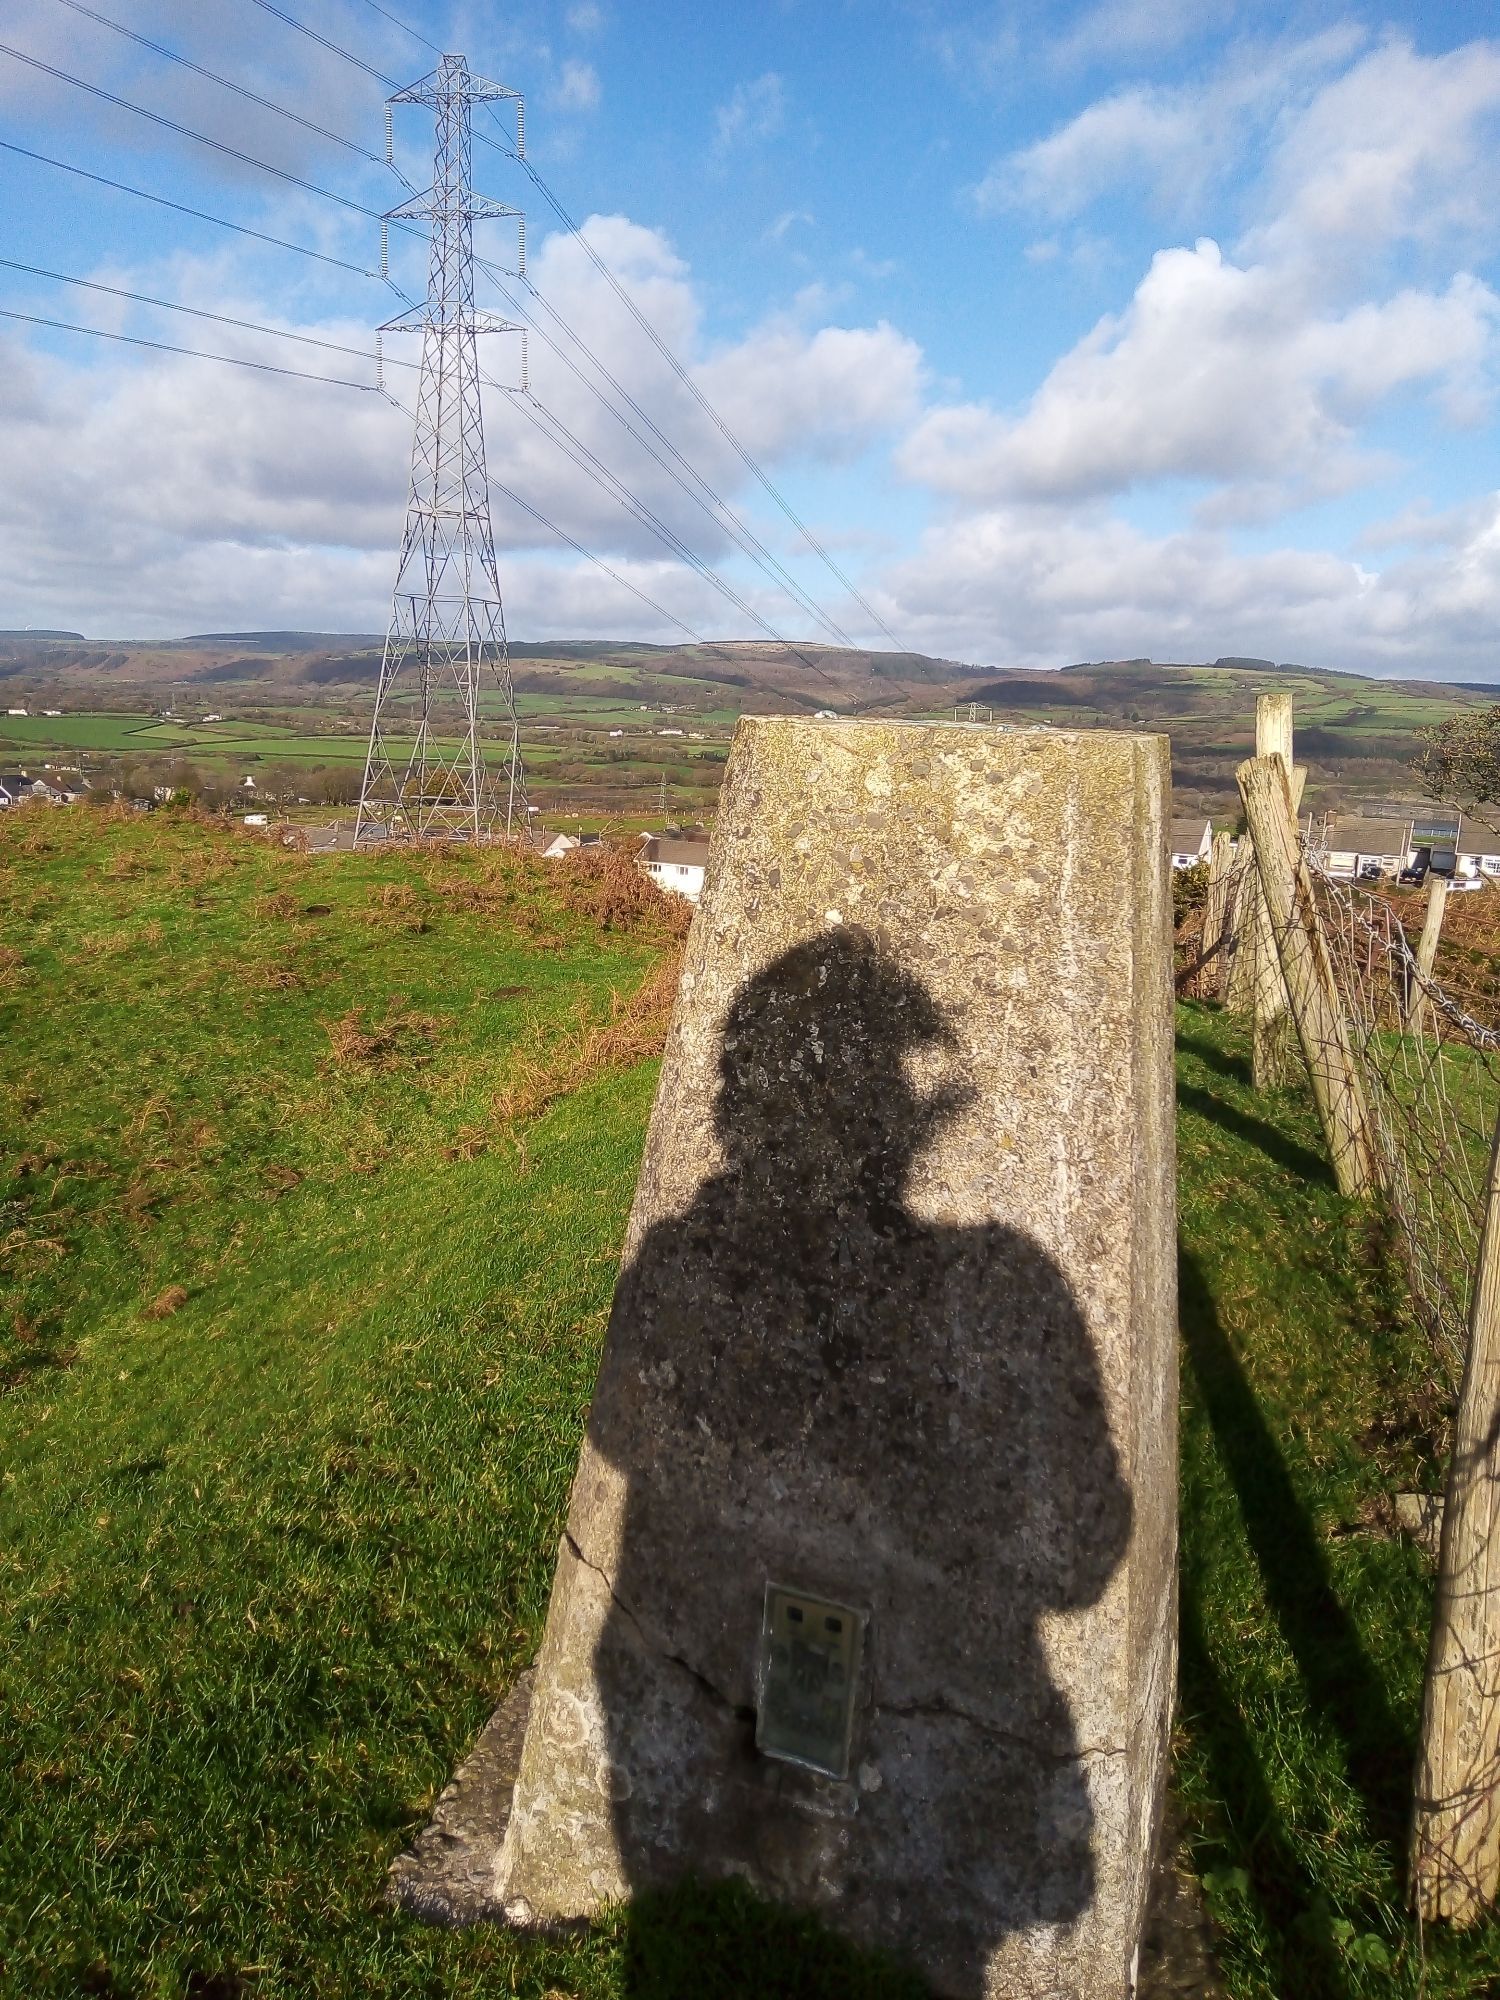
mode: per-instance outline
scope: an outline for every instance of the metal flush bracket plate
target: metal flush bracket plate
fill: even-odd
[[[766,1588],[757,1679],[759,1696],[755,1742],[760,1753],[841,1780],[848,1778],[854,1717],[868,1613],[849,1606],[825,1601],[770,1582]]]

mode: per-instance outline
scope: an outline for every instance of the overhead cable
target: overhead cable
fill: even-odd
[[[682,561],[709,582],[768,637],[786,648],[808,669],[826,682],[830,676],[793,642],[784,639],[763,616],[684,543],[650,508],[636,498],[597,456],[543,406],[530,397],[519,400],[518,407],[565,455],[662,541]],[[561,436],[553,435],[547,426],[554,425]]]
[[[805,614],[811,617],[841,644],[852,644],[839,627],[796,582],[765,546],[679,451],[639,403],[590,352],[589,357],[654,434],[700,492],[696,494],[649,443],[587,378],[543,328],[537,327],[532,328],[548,346],[595,395],[635,439],[710,515],[720,529],[729,533],[745,553],[763,569],[777,586],[785,591]],[[227,151],[242,161],[354,210],[372,220],[381,220],[379,212],[276,168],[252,155],[223,145],[210,137],[114,95],[69,74],[0,44],[0,50],[42,68],[64,80],[174,130],[187,137],[221,151]],[[509,275],[487,261],[476,259],[479,266],[492,276],[503,295],[518,311],[523,310],[502,281]],[[586,345],[561,316],[548,306],[547,311],[585,353],[589,353]],[[164,301],[141,300],[169,310],[193,311]],[[387,275],[386,281],[407,305],[414,304]],[[397,224],[407,233],[420,238],[421,232],[409,225]],[[493,387],[504,387],[486,374],[483,379]],[[395,366],[412,367],[412,363],[392,362]],[[54,274],[64,282],[75,282],[59,274]],[[541,298],[534,288],[528,287],[533,297]],[[63,163],[55,163],[70,171],[83,171],[69,168]],[[285,245],[300,252],[303,246]],[[41,155],[31,154],[33,158],[44,159]],[[792,644],[778,638],[778,643]],[[274,329],[252,329],[275,332]]]
[[[137,304],[190,316],[372,362],[376,356],[363,350],[297,332],[268,326],[241,318],[154,297],[123,288],[62,273],[0,256],[0,267],[120,298]],[[386,365],[417,371],[419,364],[403,360],[387,361]]]
[[[329,140],[373,164],[384,166],[391,164],[356,141],[315,122],[236,81],[211,70],[182,54],[83,4],[83,0],[55,0],[58,4],[86,17],[160,56],[319,136]]]
[[[477,135],[516,161],[560,220],[578,242],[593,265],[737,457],[846,592],[899,652],[907,649],[837,563],[712,404],[689,371],[661,337],[530,162],[518,154],[513,144],[501,147],[481,130]]]
[[[385,282],[381,274],[307,246],[287,240],[167,198],[37,152],[0,138],[0,148],[75,176],[283,249],[326,263],[354,274]]]
[[[187,348],[156,340],[63,321],[0,306],[0,317],[48,328],[110,340],[152,350],[227,364],[326,385],[343,387],[367,393],[378,393],[374,384],[321,375],[246,358]]]
[[[132,112],[164,128],[269,174],[281,180],[377,222],[382,219],[380,212],[350,198],[336,193],[242,151],[237,148],[109,91],[1,42],[0,52],[60,81],[65,82],[117,107]]]
[[[576,237],[588,258],[700,406],[732,450],[843,589],[898,651],[909,651],[842,569],[724,420],[685,367],[641,311],[535,167],[519,153],[515,140],[499,121],[499,114],[489,107],[503,138],[496,141],[481,126],[473,136],[517,162],[565,228]],[[393,89],[401,87],[392,79],[336,43],[306,26],[271,0],[253,0],[255,4]],[[379,11],[429,48],[437,48],[426,37],[381,7]],[[490,269],[477,258],[476,267]]]

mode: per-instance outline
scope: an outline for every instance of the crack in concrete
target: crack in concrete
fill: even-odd
[[[643,1645],[649,1652],[682,1670],[721,1708],[732,1716],[741,1719],[749,1712],[734,1702],[694,1665],[679,1654],[668,1651],[664,1643],[649,1632],[640,1617],[619,1595],[611,1578],[605,1570],[586,1556],[569,1531],[565,1529],[564,1540],[578,1562],[600,1578],[604,1584],[612,1602],[634,1629]]]
[[[1108,1759],[1125,1757],[1128,1753],[1125,1745],[1087,1745],[1056,1752],[1046,1750],[1030,1736],[1018,1731],[1012,1731],[978,1716],[960,1706],[938,1698],[923,1702],[900,1703],[877,1698],[872,1705],[873,1712],[918,1718],[941,1717],[963,1723],[983,1735],[1056,1763],[1075,1763],[1087,1758]]]

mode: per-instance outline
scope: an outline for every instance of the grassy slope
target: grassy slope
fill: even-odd
[[[661,949],[648,932],[600,931],[532,878],[492,881],[469,858],[309,860],[188,826],[52,815],[0,824],[0,946],[0,1083],[0,1237],[9,1287],[0,1351],[0,1991],[22,1995],[628,1994],[905,1992],[904,1981],[725,1895],[619,1920],[581,1941],[524,1949],[500,1933],[438,1935],[381,1910],[383,1868],[426,1811],[494,1699],[532,1652],[652,1087],[650,1062],[598,1074],[511,1138],[494,1128],[492,1100],[529,1058],[533,1075],[579,1006],[598,1019]],[[1418,1991],[1396,1876],[1430,1587],[1417,1554],[1361,1531],[1391,1488],[1430,1477],[1435,1411],[1419,1352],[1371,1261],[1367,1226],[1335,1197],[1301,1100],[1252,1098],[1233,1024],[1207,1009],[1184,1009],[1181,1044],[1184,1361],[1184,1667],[1178,1779],[1235,1995],[1345,1999]],[[1429,2000],[1492,1991],[1500,1945],[1490,1932],[1435,1944]],[[174,1284],[188,1299],[161,1319],[149,1307]]]

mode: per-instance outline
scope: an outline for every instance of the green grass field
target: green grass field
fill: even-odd
[[[0,1771],[0,1994],[137,2000],[511,1994],[544,2000],[792,1994],[909,1997],[913,1983],[731,1893],[688,1893],[553,1943],[430,1931],[382,1906],[383,1875],[535,1645],[653,1087],[659,1004],[631,1000],[672,947],[673,913],[567,872],[469,852],[314,858],[190,821],[55,813],[0,818]],[[1336,1197],[1302,1096],[1254,1097],[1238,1028],[1209,1007],[1182,1009],[1179,1045],[1183,1355],[1183,1671],[1175,1781],[1234,2000],[1477,2000],[1500,1989],[1500,1933],[1429,1937],[1425,1987],[1399,1884],[1403,1823],[1432,1585],[1423,1557],[1381,1531],[1394,1488],[1434,1483],[1444,1415],[1376,1223]]]

